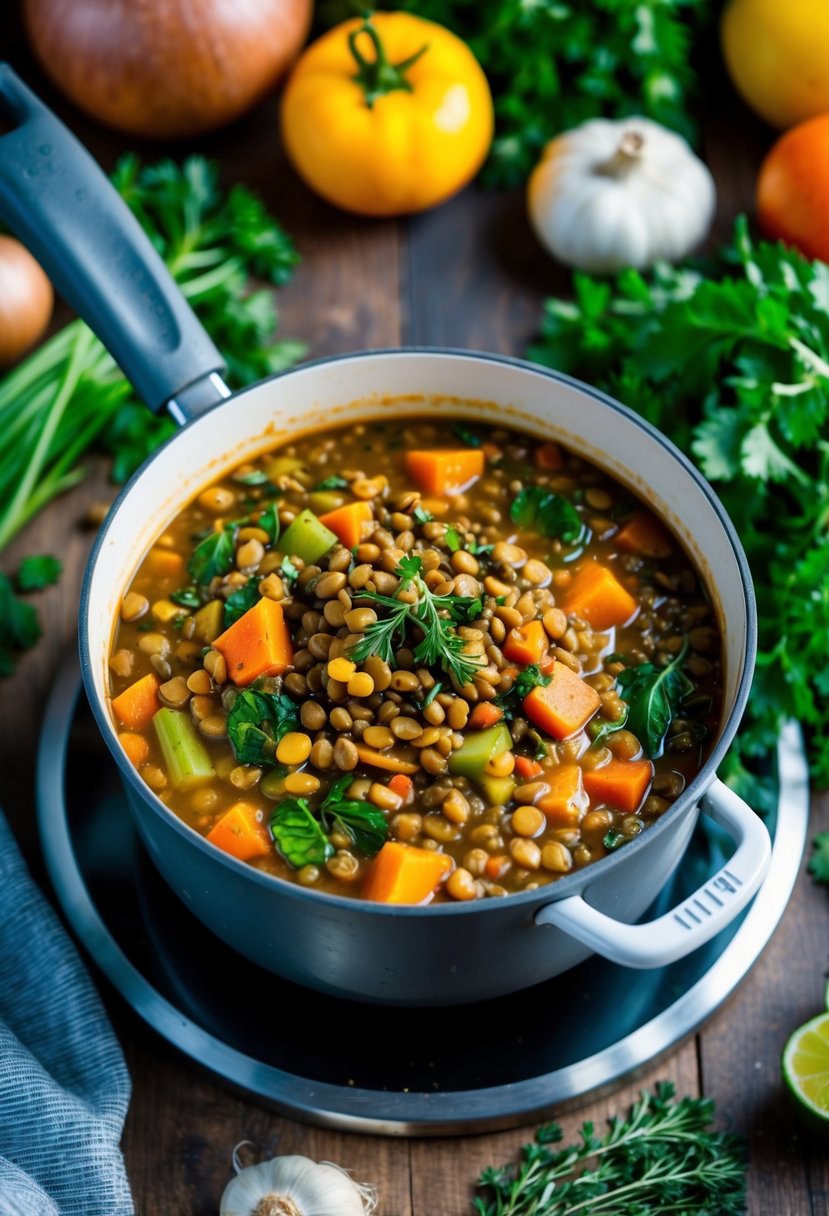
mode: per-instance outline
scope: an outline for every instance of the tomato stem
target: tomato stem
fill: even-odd
[[[428,49],[428,44],[424,44],[416,53],[395,64],[390,63],[378,33],[371,20],[371,14],[366,14],[362,26],[348,34],[349,47],[358,66],[354,78],[363,87],[367,106],[371,108],[377,99],[392,91],[413,91],[413,86],[404,75]],[[357,41],[364,33],[373,44],[374,59],[367,59],[358,48]]]

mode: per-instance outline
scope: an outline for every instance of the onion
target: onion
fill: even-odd
[[[312,0],[70,0],[24,0],[24,13],[31,44],[51,79],[80,107],[100,121],[134,135],[161,138],[187,137],[224,125],[243,113],[280,80],[305,42],[312,14]]]
[[[10,236],[0,235],[0,366],[14,362],[42,336],[51,318],[54,301],[52,285],[39,264],[20,242]]]

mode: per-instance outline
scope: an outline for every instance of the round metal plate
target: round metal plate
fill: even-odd
[[[772,865],[759,894],[733,925],[687,958],[657,971],[629,971],[597,957],[536,988],[452,1013],[461,1028],[456,1037],[424,1033],[437,1016],[427,1010],[390,1010],[331,998],[294,986],[245,961],[203,929],[157,874],[135,833],[115,768],[81,692],[77,661],[63,667],[49,703],[40,744],[38,768],[38,820],[45,862],[63,912],[91,958],[130,1006],[168,1042],[235,1088],[291,1117],[344,1130],[391,1135],[442,1135],[504,1128],[542,1119],[594,1093],[610,1090],[665,1055],[697,1029],[740,984],[773,933],[791,894],[808,834],[808,775],[799,727],[786,726],[778,746],[779,803],[768,825],[773,837]],[[727,842],[704,816],[680,869],[648,915],[657,915],[691,892],[727,857]]]

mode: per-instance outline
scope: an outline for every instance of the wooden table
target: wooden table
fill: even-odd
[[[469,190],[443,207],[407,222],[362,221],[335,211],[309,194],[278,155],[273,99],[225,133],[175,152],[201,150],[221,160],[225,182],[240,180],[259,191],[295,238],[304,260],[292,284],[279,294],[282,333],[307,341],[312,356],[405,343],[465,347],[521,355],[537,324],[542,298],[565,289],[566,279],[541,252],[529,234],[520,193],[494,194]],[[249,1139],[271,1154],[296,1152],[341,1163],[380,1189],[379,1216],[462,1216],[470,1211],[471,1187],[483,1166],[508,1161],[533,1129],[439,1140],[379,1138],[326,1131],[287,1120],[239,1097],[175,1053],[101,984],[132,1073],[134,1088],[123,1144],[137,1210],[143,1216],[205,1216],[217,1212],[235,1144]],[[665,1061],[602,1101],[590,1102],[561,1118],[568,1137],[585,1118],[601,1124],[608,1113],[626,1108],[640,1089],[662,1078],[673,1079],[679,1092],[714,1097],[720,1123],[745,1132],[750,1150],[750,1211],[753,1216],[818,1216],[829,1211],[829,1163],[821,1147],[799,1131],[786,1104],[779,1075],[780,1051],[790,1031],[821,1010],[829,933],[827,892],[810,881],[804,867],[785,916],[760,960],[723,1009]],[[42,711],[61,654],[75,633],[79,585],[91,536],[79,523],[89,502],[114,495],[102,464],[91,460],[89,479],[42,514],[2,558],[9,571],[25,553],[52,552],[62,556],[66,568],[61,583],[40,598],[47,635],[0,687],[0,765],[3,805],[37,877],[44,881],[34,826],[34,759]],[[705,150],[721,191],[715,237],[727,236],[735,212],[750,207],[755,165],[768,136],[729,98],[730,114],[709,125]],[[103,131],[60,100],[33,67],[15,19],[0,35],[0,51],[55,108],[108,168],[134,141]],[[814,797],[812,831],[829,827],[829,796]],[[158,147],[137,147],[148,159],[160,154]]]

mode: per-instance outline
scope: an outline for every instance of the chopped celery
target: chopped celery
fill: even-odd
[[[479,780],[483,775],[484,768],[493,757],[512,748],[512,741],[508,728],[503,722],[485,730],[468,734],[461,748],[451,754],[449,761],[450,772],[456,775],[462,775],[474,780]]]
[[[480,788],[488,806],[506,806],[510,801],[517,784],[512,776],[496,777],[485,774],[479,780]]]
[[[313,564],[337,543],[337,536],[324,525],[320,521],[310,510],[305,509],[292,521],[283,534],[279,542],[279,550],[289,557],[299,557],[307,564]]]
[[[209,602],[197,610],[194,615],[195,627],[193,636],[197,639],[206,643],[212,643],[222,632],[224,628],[223,620],[224,602],[217,599]]]
[[[186,788],[216,776],[209,754],[198,735],[189,714],[164,707],[155,712],[152,720],[163,755],[168,775],[173,785],[178,788]]]

